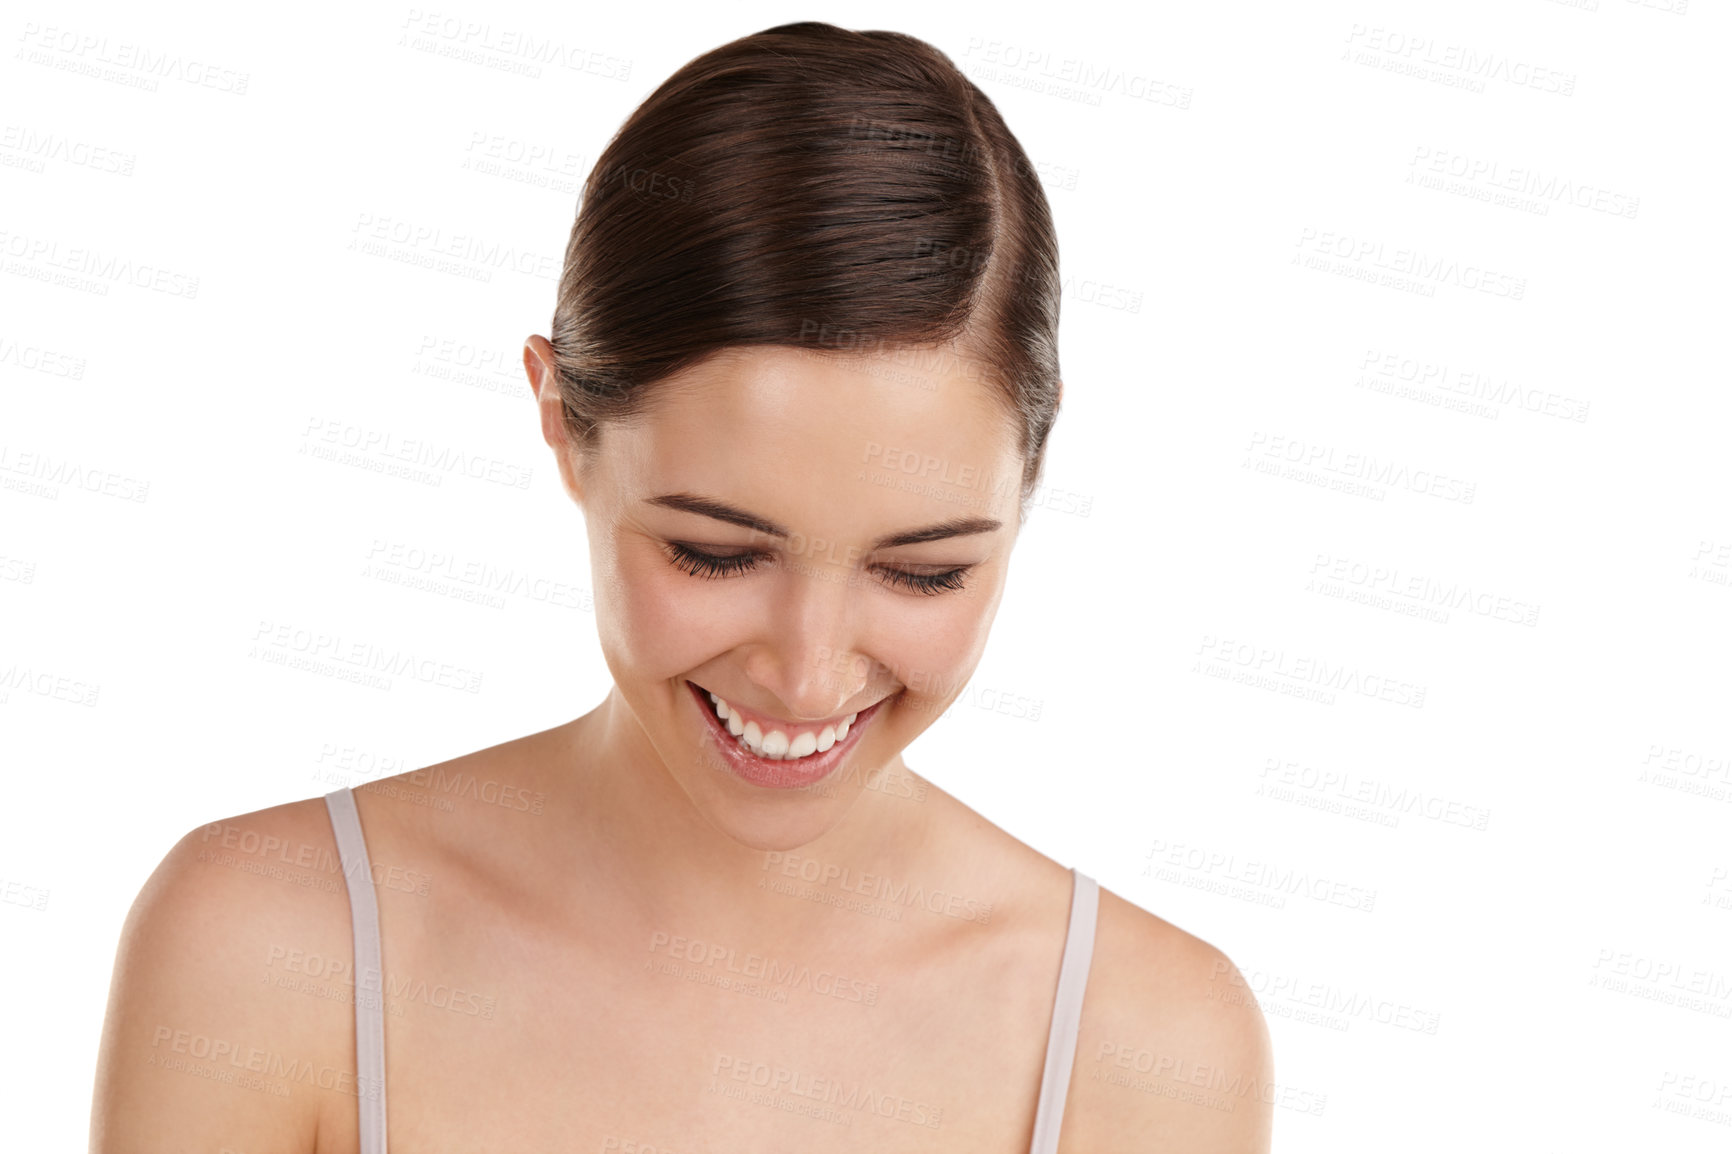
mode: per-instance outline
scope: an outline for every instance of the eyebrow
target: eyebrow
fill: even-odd
[[[700,515],[783,539],[791,535],[787,529],[772,521],[711,498],[685,493],[671,493],[646,499],[646,503]],[[1003,523],[996,519],[979,517],[958,518],[913,530],[887,535],[876,540],[872,546],[872,551],[996,531]]]

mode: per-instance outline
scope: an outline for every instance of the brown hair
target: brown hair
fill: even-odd
[[[888,31],[851,31],[821,21],[785,24],[732,41],[691,60],[660,85],[623,123],[589,174],[567,248],[551,335],[567,428],[576,444],[590,446],[600,425],[638,413],[651,385],[729,346],[772,344],[823,352],[895,351],[956,343],[977,375],[1001,392],[1018,433],[1024,502],[1035,487],[1059,401],[1057,245],[1049,208],[1034,169],[991,101],[941,51],[915,37]]]

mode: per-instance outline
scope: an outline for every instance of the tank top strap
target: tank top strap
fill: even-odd
[[[343,788],[324,795],[336,841],[348,892],[354,943],[354,986],[356,1062],[356,1088],[359,1110],[359,1154],[386,1154],[386,1107],[384,1073],[384,1022],[382,953],[376,893],[369,859],[352,789]]]
[[[1066,1098],[1075,1057],[1084,993],[1092,960],[1098,909],[1098,885],[1093,879],[1072,868],[1073,887],[1068,930],[1059,973],[1039,1095],[1030,1154],[1056,1154]]]

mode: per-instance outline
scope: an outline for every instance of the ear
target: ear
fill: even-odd
[[[539,335],[532,335],[526,340],[523,352],[523,363],[538,409],[542,437],[554,452],[563,485],[575,501],[582,505],[582,490],[575,469],[575,450],[568,437],[552,346],[547,339]]]

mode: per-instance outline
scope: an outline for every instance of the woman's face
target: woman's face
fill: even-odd
[[[606,425],[593,452],[582,457],[564,441],[548,345],[538,336],[525,355],[542,408],[544,434],[559,455],[562,479],[586,515],[601,644],[620,699],[665,770],[712,826],[754,849],[785,849],[809,843],[840,820],[870,778],[944,711],[976,667],[1002,592],[1017,528],[1022,461],[1002,402],[971,361],[948,348],[831,356],[776,345],[729,349],[658,387],[640,418]],[[628,732],[631,749],[648,750]]]

